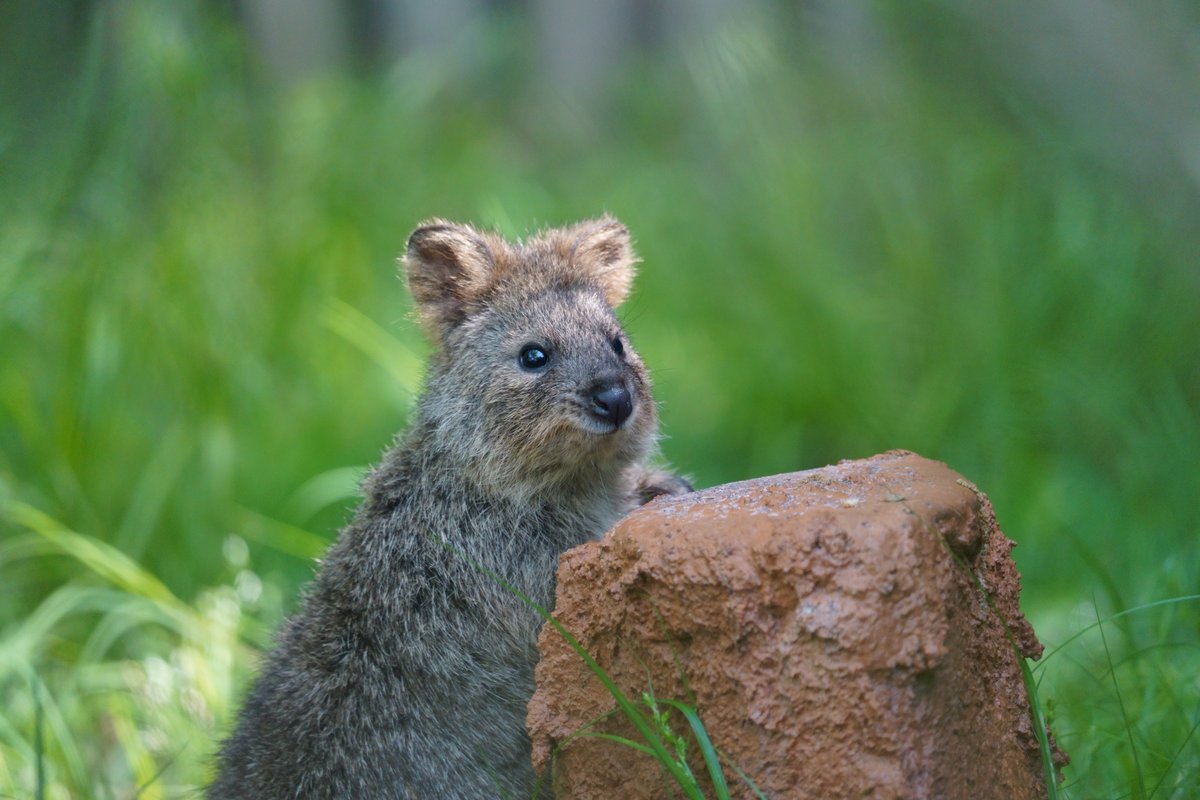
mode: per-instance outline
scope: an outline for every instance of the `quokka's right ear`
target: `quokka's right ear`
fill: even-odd
[[[474,301],[487,291],[495,264],[495,254],[483,236],[469,226],[435,219],[424,222],[410,235],[405,254],[402,259],[409,288],[422,321],[436,342],[466,317]]]
[[[639,260],[633,250],[628,229],[618,220],[606,214],[601,218],[580,223],[567,230],[574,239],[570,251],[570,259],[573,266],[588,276],[603,292],[609,305],[616,309],[629,294],[635,274],[635,266]]]

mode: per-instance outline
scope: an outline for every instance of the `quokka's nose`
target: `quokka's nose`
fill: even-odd
[[[591,412],[600,420],[612,423],[619,428],[632,413],[634,404],[631,394],[622,382],[609,382],[598,385],[593,391]]]

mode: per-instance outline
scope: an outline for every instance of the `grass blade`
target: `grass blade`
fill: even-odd
[[[1110,675],[1127,736],[1135,768],[1135,776],[1137,789],[1136,796],[1141,800],[1145,800],[1146,793],[1138,751],[1134,740],[1133,733],[1113,665],[1103,626],[1100,622],[1098,608],[1093,597],[1093,605],[1106,658],[1108,662]]]
[[[1055,647],[1044,654],[1038,663],[1032,669],[1036,672],[1044,667],[1052,657],[1075,641],[1104,623],[1116,620],[1135,613],[1163,606],[1191,602],[1200,601],[1200,594],[1187,595],[1150,602],[1108,615],[1104,618],[1081,629]]]
[[[168,499],[192,452],[191,444],[178,426],[168,431],[162,438],[159,446],[147,463],[131,493],[125,514],[112,537],[113,542],[117,549],[133,558],[139,558],[150,541],[161,518]]]
[[[338,502],[352,500],[356,502],[360,496],[360,485],[367,470],[361,466],[351,466],[326,471],[308,480],[294,492],[287,505],[297,519],[309,520],[323,509]]]
[[[246,538],[267,546],[282,553],[307,561],[318,559],[323,554],[330,544],[328,540],[302,528],[288,524],[247,508],[239,507],[237,511],[238,530]]]
[[[702,722],[693,708],[676,700],[666,699],[660,701],[680,711],[688,721],[699,746],[718,798],[729,798],[729,790],[720,763],[718,755]]]
[[[64,554],[72,557],[109,582],[129,593],[141,596],[160,604],[182,619],[190,616],[190,608],[176,597],[157,577],[142,568],[129,557],[111,545],[68,529],[56,520],[35,508],[19,501],[10,501],[1,509],[12,522],[33,531],[54,544]]]
[[[40,684],[34,681],[31,685],[35,712],[34,727],[34,756],[36,772],[35,785],[35,796],[40,800],[45,800],[45,763],[44,740],[44,710],[40,695]]]
[[[594,731],[581,734],[580,738],[592,738],[614,742],[641,752],[652,757],[656,756],[655,751],[650,747],[636,742],[625,737],[601,732]]]
[[[1053,756],[1049,742],[1048,728],[1038,694],[1037,684],[1026,658],[1019,658],[1022,676],[1031,710],[1034,731],[1039,747],[1048,800],[1058,800],[1060,793],[1056,778]]]
[[[1158,780],[1151,789],[1147,800],[1153,800],[1153,797],[1166,779],[1174,765],[1200,726],[1200,715],[1198,715],[1195,723],[1193,724],[1184,740],[1180,745],[1163,771]]]
[[[321,321],[330,330],[338,335],[365,355],[389,374],[397,386],[410,395],[414,394],[419,385],[424,369],[424,362],[398,339],[356,308],[341,300],[333,299],[327,303],[321,314]]]
[[[751,790],[758,800],[768,800],[768,798],[751,778],[739,767],[722,754],[723,757],[728,765]]]

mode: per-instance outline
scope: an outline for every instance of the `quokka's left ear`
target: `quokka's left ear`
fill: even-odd
[[[613,217],[606,215],[598,219],[580,223],[570,230],[575,237],[570,250],[570,260],[572,267],[580,271],[591,281],[601,288],[609,305],[614,308],[620,305],[628,296],[636,273],[635,266],[639,260],[633,250],[630,235],[626,226]]]

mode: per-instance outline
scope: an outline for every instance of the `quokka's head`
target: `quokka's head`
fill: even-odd
[[[517,244],[461,224],[435,220],[422,224],[410,237],[403,263],[419,315],[435,348],[423,408],[477,461],[490,463],[493,471],[518,479],[567,473],[587,466],[602,469],[644,457],[655,436],[656,414],[646,370],[613,312],[630,292],[636,261],[626,226],[608,216],[567,227],[548,230]]]

